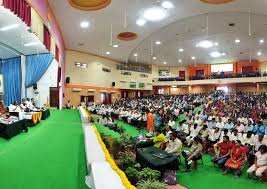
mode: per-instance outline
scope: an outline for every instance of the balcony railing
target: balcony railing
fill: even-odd
[[[235,78],[252,77],[258,77],[267,76],[267,73],[265,72],[262,73],[258,72],[255,72],[251,73],[245,73],[229,74],[224,74],[222,73],[218,74],[214,74],[206,76],[193,76],[189,77],[189,80],[197,80],[214,79],[218,79]]]

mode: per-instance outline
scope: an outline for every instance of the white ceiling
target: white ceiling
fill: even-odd
[[[0,28],[8,26],[14,24],[19,24],[19,27],[11,29],[7,31],[0,31],[0,59],[6,59],[14,57],[20,56],[20,54],[27,55],[48,52],[42,43],[33,46],[25,47],[24,44],[31,42],[36,42],[40,40],[33,34],[29,32],[27,27],[25,23],[23,23],[20,19],[7,9],[6,9],[1,6],[0,7]]]
[[[48,0],[52,7],[61,26],[66,47],[68,48],[99,55],[123,62],[127,60],[134,62],[137,59],[133,56],[137,51],[138,55],[137,62],[142,63],[163,65],[162,62],[165,61],[170,65],[178,65],[178,49],[182,47],[185,51],[179,55],[184,64],[194,64],[191,59],[191,55],[197,57],[197,63],[216,63],[244,59],[254,59],[267,60],[266,44],[259,45],[258,40],[264,37],[267,44],[267,16],[263,16],[267,13],[267,0],[235,0],[234,2],[222,5],[210,5],[197,0],[171,0],[176,8],[168,9],[169,16],[160,22],[149,22],[144,26],[140,27],[135,24],[136,20],[141,17],[144,10],[153,6],[159,0],[113,0],[109,6],[101,10],[95,11],[83,11],[75,9],[69,5],[68,0]],[[117,34],[125,31],[130,31],[138,34],[138,38],[130,42],[124,42],[116,39]],[[201,49],[195,47],[196,43],[204,39],[208,39],[219,43],[218,47],[211,49]],[[213,50],[218,50],[227,54],[222,59],[210,58],[209,53]],[[110,24],[113,24],[113,39],[115,44],[119,44],[120,48],[114,48],[108,45],[110,40]],[[151,41],[159,40],[163,43],[159,46],[153,45],[153,53],[157,60],[152,60],[151,53]],[[81,29],[79,25],[82,20],[89,20],[91,25],[89,29]],[[251,13],[251,28],[252,36],[248,36],[249,20],[249,10]],[[127,10],[128,26],[124,28],[124,14],[126,8]],[[235,45],[234,40],[238,37],[242,42]],[[207,15],[208,12],[208,36],[206,31]],[[260,57],[256,56],[259,50],[264,54]],[[231,22],[235,23],[235,27],[227,26]],[[110,55],[105,54],[106,51],[111,51]],[[85,44],[82,46],[78,45],[81,43]]]

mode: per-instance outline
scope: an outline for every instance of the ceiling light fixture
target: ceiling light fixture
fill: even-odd
[[[145,11],[143,15],[145,19],[153,22],[155,21],[159,21],[165,18],[167,15],[166,11],[163,8],[159,7],[152,7],[154,8],[150,8],[146,10]]]
[[[167,64],[168,63],[164,61],[163,64]]]
[[[217,51],[213,51],[215,52],[211,52],[209,55],[214,58],[217,58],[222,56],[222,53],[221,53]]]
[[[227,54],[224,52],[220,54],[223,56],[225,56]]]
[[[162,7],[166,9],[170,9],[174,7],[173,3],[169,1],[163,1],[161,4]]]
[[[114,48],[118,48],[120,46],[116,44],[113,45]]]
[[[156,41],[155,43],[156,45],[160,45],[161,43],[161,41]]]
[[[154,56],[153,59],[154,60],[156,60],[158,58]]]
[[[146,20],[142,19],[138,19],[136,22],[137,25],[140,26],[144,26],[146,24]]]
[[[236,38],[235,41],[235,43],[240,43],[240,39]]]
[[[259,43],[260,42],[262,45],[264,43],[264,39],[260,39]]]
[[[109,51],[105,53],[108,55],[111,54]]]
[[[197,59],[193,56],[193,57],[190,58],[193,60]]]
[[[256,53],[258,54],[256,55],[261,56],[262,54],[262,52],[260,51]]]
[[[202,40],[204,41],[200,41],[196,46],[196,47],[207,48],[213,47],[213,43],[211,41],[207,40]]]
[[[217,46],[220,44],[217,42],[215,42],[214,45]]]
[[[40,42],[31,42],[24,44],[25,47],[34,46],[40,44]]]
[[[185,50],[181,48],[180,47],[179,52],[183,52]]]
[[[139,55],[136,53],[133,55],[136,57]]]
[[[0,31],[7,31],[18,27],[20,25],[18,24],[10,24],[12,25],[5,26],[1,28],[0,27]]]
[[[80,27],[83,28],[88,28],[90,24],[88,21],[83,21],[80,23]]]
[[[180,63],[183,61],[180,59],[177,61]]]

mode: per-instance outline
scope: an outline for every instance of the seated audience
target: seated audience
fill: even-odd
[[[177,134],[176,132],[172,132],[171,137],[170,135],[170,139],[167,143],[166,149],[165,150],[166,152],[171,154],[178,155],[182,152],[182,142],[177,138]]]
[[[233,144],[229,141],[229,137],[227,136],[223,136],[223,141],[219,143],[214,146],[215,156],[212,157],[212,162],[213,162],[219,166],[219,167],[223,167],[225,163],[228,159],[230,155],[231,150],[233,146]]]
[[[241,176],[242,172],[241,168],[246,156],[246,151],[244,147],[243,148],[240,140],[237,140],[231,150],[230,154],[230,158],[226,161],[225,165],[225,169],[224,174],[226,174],[230,172],[232,169],[235,173],[237,179],[238,178]]]
[[[258,151],[255,155],[255,159],[254,163],[247,171],[248,174],[252,174],[251,173],[255,174],[256,177],[261,177],[263,173],[263,172],[267,170],[267,146],[265,145],[261,145],[258,150]]]
[[[189,171],[190,169],[190,165],[192,161],[196,160],[202,156],[203,147],[201,143],[202,142],[201,138],[200,138],[197,136],[193,138],[193,144],[189,150],[187,151],[183,151],[182,154],[185,159],[186,171]]]

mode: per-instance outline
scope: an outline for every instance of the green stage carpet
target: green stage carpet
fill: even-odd
[[[3,189],[88,189],[84,183],[85,180],[86,170],[84,148],[84,141],[81,123],[78,111],[74,110],[52,110],[50,118],[40,123],[34,128],[30,128],[28,133],[22,133],[9,140],[10,141],[0,138],[0,188]]]
[[[208,155],[204,155],[204,166],[199,162],[198,166],[198,170],[193,170],[189,173],[185,173],[180,171],[177,172],[178,179],[180,184],[190,189],[267,189],[267,183],[261,183],[260,181],[248,180],[245,172],[242,177],[236,180],[232,174],[226,175],[222,175],[222,171],[218,168],[213,165],[210,160],[212,156]],[[118,121],[118,124],[126,129],[125,131],[128,135],[132,136],[136,136],[139,132],[134,127],[130,125],[120,121]],[[109,129],[100,124],[97,124],[98,129],[99,128],[100,132],[109,135],[114,136],[114,132],[111,135]],[[183,170],[184,161],[180,168]],[[182,156],[182,161],[184,160]],[[116,134],[116,138],[118,137]]]

